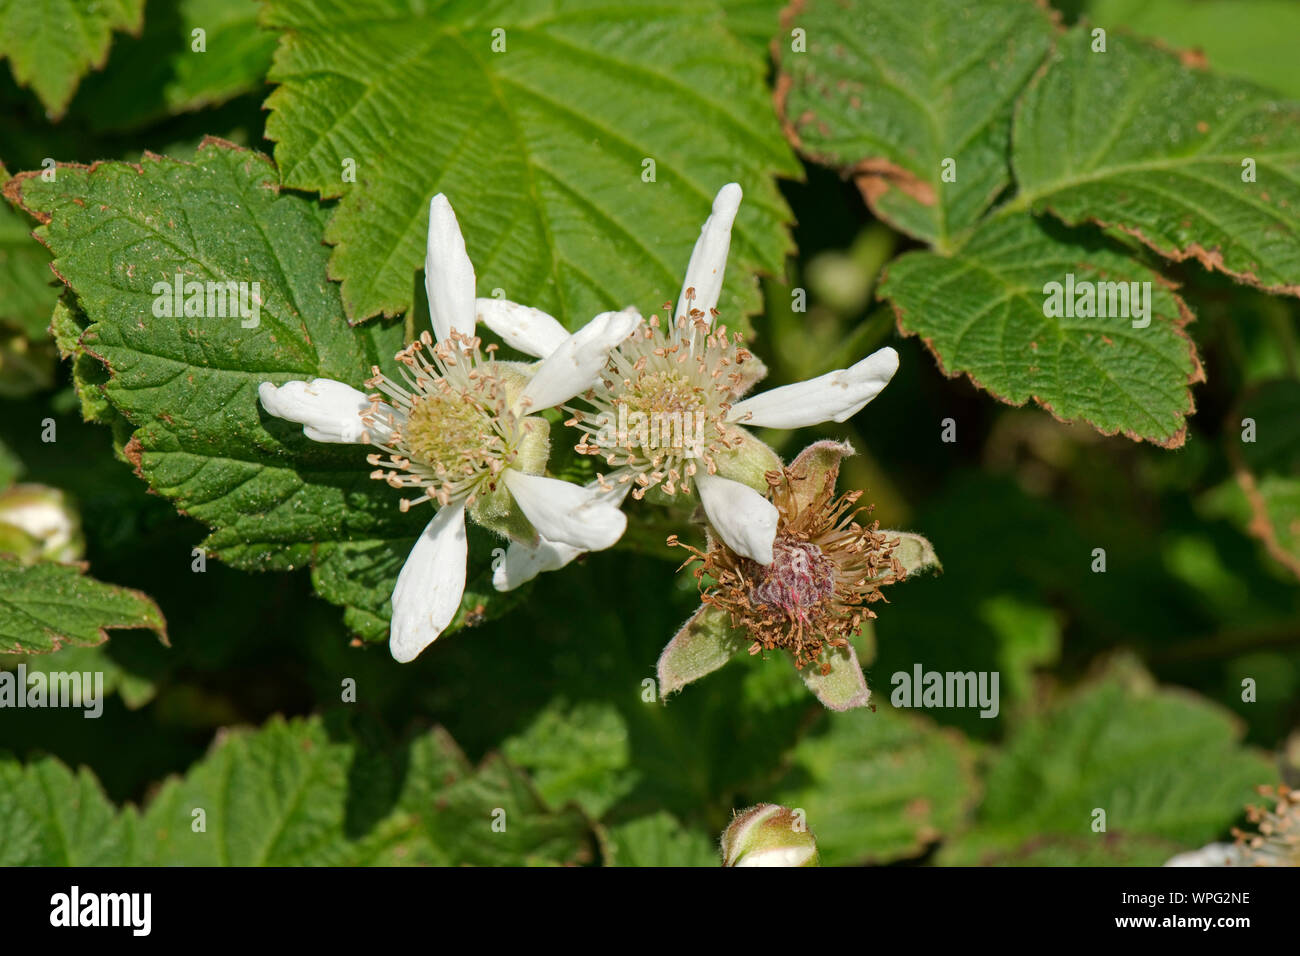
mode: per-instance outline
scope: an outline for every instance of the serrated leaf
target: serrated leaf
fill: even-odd
[[[103,394],[103,387],[108,379],[108,374],[102,363],[85,351],[80,338],[90,322],[76,304],[75,295],[68,289],[56,301],[50,323],[50,328],[61,357],[71,361],[71,375],[73,387],[79,401],[84,420],[111,425],[124,420]]]
[[[55,758],[44,758],[26,766],[0,755],[0,863],[7,865],[290,865],[578,863],[594,858],[588,826],[577,811],[553,812],[540,802],[524,777],[493,758],[475,769],[441,727],[419,737],[406,748],[379,750],[350,733],[317,719],[273,720],[257,732],[223,732],[208,755],[180,778],[167,781],[142,813],[131,806],[117,812],[88,770],[74,774]],[[505,830],[492,828],[498,817],[506,822]]]
[[[0,752],[0,865],[99,866],[121,863],[130,855],[131,824],[118,816],[92,773],[84,768],[74,772],[54,758],[44,758],[25,766]]]
[[[636,774],[629,770],[630,753],[628,729],[618,710],[608,703],[584,702],[570,707],[558,700],[541,713],[522,732],[507,739],[502,747],[503,755],[515,765],[529,772],[541,797],[555,807],[575,802],[594,818],[598,818],[636,785]]]
[[[31,86],[53,119],[62,116],[81,78],[89,69],[103,67],[114,31],[139,32],[145,0],[101,0],[95,3],[66,3],[57,14],[44,5],[17,0],[0,0],[0,57],[8,57],[15,81],[21,86]]]
[[[1078,28],[1061,40],[1045,73],[1027,91],[1016,118],[1012,161],[1021,192],[1016,203],[1052,212],[1071,225],[1089,221],[1123,229],[1163,255],[1177,259],[1194,258],[1205,266],[1269,291],[1300,294],[1300,104],[1283,102],[1252,84],[1190,69],[1174,54],[1117,34],[1108,35],[1106,51],[1093,53],[1088,29]],[[1244,182],[1243,162],[1254,160],[1255,181]]]
[[[907,253],[889,265],[878,295],[892,302],[902,333],[921,337],[949,376],[965,374],[1000,400],[1017,406],[1032,400],[1064,421],[1085,420],[1105,434],[1121,433],[1172,448],[1184,443],[1187,416],[1195,409],[1189,386],[1205,379],[1193,342],[1182,329],[1192,317],[1182,301],[1159,276],[1114,247],[1087,233],[1072,233],[1018,214],[1007,214],[984,222],[957,254],[948,257],[926,252]],[[1068,274],[1077,282],[1149,282],[1150,326],[1133,329],[1130,317],[1053,317],[1046,315],[1046,283],[1065,283]]]
[[[74,116],[85,116],[94,130],[130,129],[163,117],[218,104],[261,88],[278,38],[257,26],[260,6],[255,0],[174,0],[166,4],[154,2],[149,7],[141,35],[117,42],[105,72],[88,79],[73,104]],[[194,50],[197,29],[202,31],[203,50]]]
[[[676,297],[690,252],[717,188],[737,180],[749,194],[737,221],[721,311],[735,322],[759,307],[755,271],[779,272],[789,247],[784,228],[790,214],[771,177],[799,175],[771,109],[761,54],[726,31],[720,8],[700,0],[637,0],[611,7],[598,0],[525,0],[487,5],[447,2],[415,5],[397,0],[276,0],[267,6],[263,23],[284,33],[269,79],[281,85],[269,98],[268,132],[286,185],[342,198],[325,234],[335,248],[330,264],[351,319],[404,312],[412,305],[413,276],[423,259],[429,198],[440,190],[453,199],[483,296],[500,287],[509,298],[545,309],[575,329],[598,311],[630,305],[653,310]],[[642,181],[646,160],[654,160],[654,182]],[[349,160],[355,163],[355,183],[343,178]]]
[[[1124,843],[1126,862],[1157,866],[1178,850],[1199,846],[1225,833],[1252,798],[1255,786],[1273,779],[1275,772],[1265,756],[1240,746],[1241,726],[1227,711],[1187,692],[1156,689],[1145,675],[1118,673],[1080,691],[1047,713],[1027,721],[1013,735],[988,772],[985,798],[970,830],[943,847],[941,862],[956,864],[1024,862],[1036,847],[1057,844],[1057,863],[1062,855],[1095,862],[1102,843]],[[1105,832],[1093,831],[1096,809],[1105,810]]]
[[[975,792],[972,757],[962,737],[954,731],[941,731],[926,721],[881,705],[875,713],[860,711],[842,714],[828,713],[822,730],[805,738],[794,748],[790,773],[773,790],[769,800],[804,811],[824,865],[882,863],[919,855],[931,844],[956,827]]]
[[[79,348],[108,367],[101,394],[136,428],[123,451],[140,475],[184,512],[214,528],[204,548],[240,568],[287,570],[310,564],[321,596],[349,608],[348,623],[369,640],[384,636],[391,589],[403,558],[432,513],[418,510],[402,515],[392,490],[370,478],[363,447],[318,444],[302,435],[300,427],[264,414],[256,397],[258,383],[326,377],[361,386],[375,363],[388,369],[404,335],[399,324],[385,322],[352,329],[343,317],[337,286],[327,280],[321,235],[324,212],[303,197],[279,193],[274,167],[265,156],[210,139],[199,149],[192,164],[148,155],[139,166],[117,163],[61,168],[56,182],[46,183],[37,176],[18,177],[5,189],[45,223],[37,233],[54,254],[56,271],[75,292],[90,325],[75,338]],[[155,317],[155,282],[173,283],[178,274],[184,281],[258,283],[261,301],[258,326],[244,329],[242,318]],[[481,580],[492,554],[480,546],[471,553],[471,581]],[[467,590],[464,615],[494,599],[490,587]],[[75,325],[60,334],[66,349],[75,333]],[[86,411],[98,419],[103,411],[93,404]]]
[[[98,645],[108,638],[106,630],[121,628],[149,628],[166,643],[166,623],[157,605],[141,592],[104,583],[85,576],[79,566],[46,562],[27,565],[0,554],[0,652],[21,654],[47,653],[67,644]]]
[[[958,0],[925,0],[901,6],[888,0],[808,0],[785,13],[784,24],[806,30],[807,52],[792,52],[784,38],[779,46],[784,119],[801,153],[851,173],[875,213],[897,228],[945,250],[973,226],[1012,180],[1006,151],[1015,100],[1051,46],[1052,22],[1045,7],[1017,0],[989,0],[975,5]],[[950,181],[944,181],[944,162],[950,163]]]
[[[720,854],[714,838],[709,837],[698,831],[685,828],[669,813],[662,811],[610,827],[608,834],[611,851],[611,865],[645,867],[720,866]]]
[[[1266,383],[1247,396],[1231,424],[1228,439],[1229,455],[1236,467],[1237,480],[1246,497],[1251,516],[1246,529],[1264,542],[1269,553],[1293,573],[1300,577],[1300,383],[1287,378]],[[1248,421],[1251,441],[1245,441]]]

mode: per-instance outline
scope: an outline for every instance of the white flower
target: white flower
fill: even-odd
[[[851,367],[741,400],[764,371],[739,338],[714,322],[730,245],[731,230],[743,193],[734,182],[720,189],[690,259],[673,322],[661,329],[657,318],[620,346],[586,400],[595,412],[578,411],[570,422],[587,432],[577,450],[604,458],[612,470],[607,479],[628,488],[638,498],[654,486],[669,495],[690,493],[695,484],[710,524],[729,548],[765,565],[771,562],[777,515],[760,490],[763,467],[755,469],[754,460],[780,461],[741,426],[793,429],[830,421],[843,422],[858,412],[886,386],[898,367],[898,353],[886,346]],[[499,300],[478,299],[479,318],[510,345],[540,358],[555,353],[562,327],[547,314]],[[518,567],[551,565],[559,558],[555,554],[517,559]]]
[[[534,413],[562,404],[593,386],[611,351],[642,322],[635,310],[603,313],[571,336],[555,323],[545,340],[549,356],[534,368],[495,360],[494,346],[482,351],[476,332],[475,277],[456,218],[446,198],[440,194],[431,200],[426,279],[434,337],[426,332],[399,353],[400,382],[377,370],[366,384],[379,392],[369,395],[345,383],[324,379],[259,385],[260,403],[271,414],[303,425],[304,435],[321,442],[373,444],[385,454],[369,454],[374,476],[397,488],[415,488],[420,495],[400,501],[402,509],[431,500],[439,507],[412,550],[393,589],[390,651],[398,661],[411,661],[451,623],[462,600],[466,577],[466,516],[516,537],[521,535],[518,513],[527,521],[528,542],[588,551],[608,548],[622,535],[627,519],[600,489],[585,488],[542,475],[549,451],[548,422]],[[507,312],[530,313],[525,307],[511,305]]]

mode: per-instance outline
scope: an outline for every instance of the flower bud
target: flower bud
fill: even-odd
[[[60,490],[36,484],[17,484],[0,494],[0,551],[12,554],[24,561],[50,560],[68,563],[82,557],[84,547],[78,514]]]
[[[723,867],[795,867],[820,865],[814,836],[807,827],[802,810],[793,810],[776,804],[759,804],[738,814],[724,833],[721,840]]]

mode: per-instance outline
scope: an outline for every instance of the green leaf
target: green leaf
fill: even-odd
[[[79,401],[84,421],[117,426],[124,425],[129,433],[129,424],[104,395],[103,387],[108,380],[108,374],[102,363],[86,351],[81,342],[82,335],[90,322],[76,304],[75,295],[68,289],[55,302],[50,327],[61,357],[71,361],[71,375],[73,387]]]
[[[1003,693],[1012,701],[1021,701],[1030,697],[1034,672],[1037,668],[1052,665],[1060,658],[1062,640],[1062,626],[1059,613],[1037,602],[1026,601],[1008,593],[988,597],[979,603],[979,615],[982,621],[996,637],[999,647],[998,661]]]
[[[1101,844],[1122,844],[1126,862],[1156,866],[1179,850],[1200,846],[1224,834],[1252,798],[1254,786],[1272,780],[1276,772],[1263,755],[1240,746],[1241,724],[1225,710],[1183,691],[1155,689],[1149,678],[1128,668],[1080,691],[1059,705],[1019,726],[989,770],[985,798],[970,830],[943,848],[942,863],[958,864],[1027,862],[1044,847],[1056,847],[1058,860],[1098,861]],[[1105,832],[1093,832],[1094,810],[1105,810]]]
[[[1266,383],[1249,394],[1229,423],[1228,442],[1229,455],[1236,467],[1237,479],[1251,511],[1247,530],[1263,541],[1270,555],[1300,577],[1300,382],[1286,379]]]
[[[1293,68],[1294,37],[1300,34],[1300,7],[1289,0],[1091,0],[1086,5],[1086,13],[1092,23],[1109,29],[1122,26],[1136,33],[1156,37],[1177,48],[1202,52],[1213,69],[1271,87],[1291,97],[1300,97],[1300,74]]]
[[[179,779],[168,780],[142,813],[131,806],[117,813],[89,771],[72,772],[52,757],[24,766],[0,755],[0,863],[7,865],[425,865],[586,862],[595,858],[588,826],[578,811],[552,812],[543,805],[524,777],[493,757],[475,769],[441,727],[421,736],[405,748],[380,749],[354,734],[316,719],[285,721],[277,716],[257,732],[222,732],[210,753]]]
[[[570,707],[558,700],[542,712],[522,732],[507,739],[502,748],[503,755],[515,765],[529,772],[542,798],[551,805],[560,806],[575,802],[594,818],[600,817],[636,784],[636,774],[629,770],[630,748],[626,723],[616,708],[607,703],[585,702]]]
[[[1205,266],[1271,292],[1300,293],[1300,104],[1282,102],[1252,84],[1189,69],[1176,55],[1112,33],[1105,52],[1092,52],[1090,34],[1082,27],[1064,37],[1052,55],[1050,68],[1027,92],[1017,115],[1012,159],[1021,191],[1016,204],[1054,213],[1071,225],[1089,221],[1123,229],[1163,255],[1179,260],[1193,258]],[[1244,182],[1244,161],[1255,163],[1255,181]]]
[[[325,235],[335,249],[329,265],[351,319],[403,312],[412,306],[413,275],[423,261],[429,199],[440,190],[452,200],[477,272],[480,296],[500,287],[510,299],[550,311],[573,329],[600,311],[632,304],[651,310],[676,297],[692,247],[718,187],[738,180],[748,195],[737,221],[727,282],[719,308],[734,324],[760,306],[755,271],[780,272],[789,245],[784,226],[791,217],[772,176],[799,174],[773,114],[761,54],[726,31],[720,7],[700,0],[637,0],[611,7],[599,0],[526,0],[487,7],[465,3],[412,4],[398,0],[273,0],[263,23],[284,33],[269,79],[281,85],[269,98],[268,132],[286,185],[341,199]],[[642,181],[645,160],[654,160],[655,182]],[[344,180],[349,161],[355,162],[355,183]]]
[[[0,752],[0,866],[99,866],[119,864],[129,858],[133,822],[118,816],[92,773],[84,767],[74,772],[54,758],[43,758],[25,767],[7,755]]]
[[[121,628],[150,628],[165,644],[167,640],[165,620],[157,605],[141,592],[104,583],[84,576],[79,566],[45,562],[27,565],[0,554],[0,652],[26,654],[51,652],[66,644],[97,645],[108,639],[107,630]]]
[[[49,268],[49,256],[31,236],[33,226],[28,219],[4,203],[0,203],[0,322],[7,321],[17,326],[30,340],[48,339],[50,314],[58,295],[52,284],[54,277]]]
[[[720,855],[715,840],[696,830],[685,829],[670,813],[660,811],[610,828],[608,833],[613,866],[676,867],[680,866],[715,867],[720,866]]]
[[[164,117],[219,104],[262,88],[277,40],[276,35],[257,26],[260,6],[256,0],[172,0],[166,4],[154,2],[149,7],[142,34],[116,43],[105,71],[88,79],[73,104],[74,116],[85,116],[94,130],[113,130],[137,127]],[[195,50],[195,30],[203,30],[203,50]]]
[[[718,0],[726,15],[726,25],[730,32],[750,42],[765,55],[781,27],[780,16],[788,0]]]
[[[1153,272],[1098,238],[1040,223],[1021,214],[987,220],[954,257],[913,251],[890,264],[878,295],[891,301],[903,333],[921,337],[949,376],[965,374],[1000,400],[1017,406],[1032,400],[1063,421],[1085,420],[1105,434],[1121,433],[1172,448],[1182,445],[1186,432],[1185,417],[1195,409],[1189,387],[1205,378],[1193,344],[1182,328],[1192,317],[1182,300]],[[1128,317],[1048,317],[1045,288],[1048,282],[1065,283],[1068,274],[1077,282],[1149,283],[1150,326],[1135,329]]]
[[[787,25],[806,30],[807,52],[791,52],[784,36],[779,44],[784,117],[801,153],[851,173],[875,213],[895,227],[946,251],[968,232],[1011,181],[1007,147],[1015,100],[1051,46],[1052,21],[1045,7],[1016,0],[989,0],[975,5],[958,0],[924,0],[903,6],[888,0],[810,0],[785,14]],[[950,161],[951,176],[944,182],[944,163]]]
[[[107,414],[94,398],[95,389],[136,428],[123,452],[141,476],[185,513],[215,529],[203,547],[239,568],[285,570],[310,565],[319,594],[347,608],[347,622],[368,640],[384,637],[395,576],[431,512],[419,509],[402,515],[394,491],[368,477],[364,447],[315,444],[295,425],[266,415],[256,400],[258,383],[327,377],[361,386],[375,363],[388,369],[404,337],[399,323],[377,323],[354,329],[344,319],[336,285],[326,280],[322,209],[303,197],[279,193],[274,168],[267,157],[208,139],[189,163],[149,155],[138,167],[123,163],[61,168],[56,183],[21,175],[5,188],[45,224],[37,231],[90,323],[80,334],[73,316],[57,316],[63,348],[92,356],[108,368],[99,385],[79,363],[76,375],[87,415],[101,421]],[[245,328],[240,317],[155,317],[155,282],[173,283],[177,275],[185,280],[257,283],[262,303],[257,327]],[[475,620],[500,608],[488,581],[493,540],[479,535],[471,549],[471,573],[460,621],[484,605]]]
[[[815,833],[823,865],[882,863],[920,855],[928,846],[957,826],[974,794],[973,759],[960,733],[936,729],[930,722],[879,704],[876,712],[828,713],[821,727],[794,747],[790,771],[765,798],[786,806],[804,810],[809,828]]]
[[[46,5],[16,0],[0,0],[0,57],[8,57],[13,75],[18,84],[34,90],[53,120],[62,116],[81,78],[90,69],[103,67],[114,31],[139,32],[145,0],[101,0],[95,3],[62,3],[56,13]]]

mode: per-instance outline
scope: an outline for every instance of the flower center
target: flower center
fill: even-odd
[[[502,457],[506,451],[505,442],[492,428],[492,413],[477,402],[473,395],[447,388],[430,394],[414,395],[406,423],[400,428],[403,443],[413,459],[439,472],[472,471],[485,466],[489,460]]]
[[[835,592],[835,565],[815,543],[779,536],[774,543],[772,565],[765,566],[751,562],[749,596],[752,603],[759,606],[779,609],[791,620],[808,623],[820,609],[833,599]]]
[[[620,482],[635,481],[634,497],[641,497],[649,488],[660,484],[667,494],[690,493],[691,479],[701,465],[711,472],[716,471],[716,456],[740,444],[744,437],[724,421],[733,401],[746,390],[752,378],[752,366],[758,366],[737,335],[729,334],[724,326],[712,327],[700,317],[690,321],[683,317],[666,331],[656,318],[612,353],[610,366],[586,399],[594,411],[570,410],[574,417],[568,422],[586,433],[576,450],[605,458]]]
[[[368,384],[380,390],[373,407],[364,416],[373,443],[389,456],[370,455],[373,476],[397,488],[414,487],[425,490],[423,497],[402,500],[402,508],[434,498],[442,505],[464,500],[468,506],[497,490],[499,475],[509,466],[533,473],[545,459],[547,440],[544,420],[517,415],[511,403],[524,378],[480,351],[478,339],[452,332],[448,340],[435,345],[427,332],[397,355],[402,382],[376,371]],[[380,403],[387,400],[391,413]]]
[[[635,381],[617,399],[632,409],[647,414],[671,412],[694,412],[704,407],[705,402],[698,388],[686,377],[675,370],[640,371]]]

